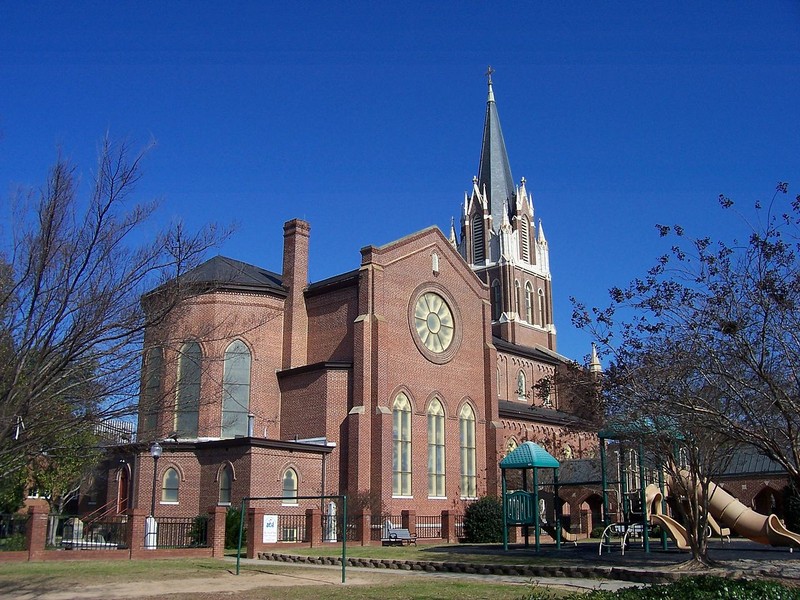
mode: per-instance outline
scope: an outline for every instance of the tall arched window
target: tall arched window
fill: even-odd
[[[520,282],[517,280],[515,280],[515,311],[519,317],[521,316],[521,312],[523,305],[522,292]]]
[[[290,468],[285,471],[282,481],[283,487],[283,505],[297,505],[298,487],[298,478],[297,473],[294,469]]]
[[[530,263],[529,225],[527,217],[522,217],[520,224],[520,233],[521,257],[524,262]]]
[[[247,435],[250,392],[251,355],[246,345],[241,340],[236,340],[227,347],[224,356],[223,393],[221,437],[228,438]]]
[[[472,498],[477,496],[477,479],[475,425],[475,415],[471,405],[465,404],[462,408],[459,414],[460,444],[461,468],[461,493],[462,497]]]
[[[473,264],[480,264],[484,263],[485,259],[484,225],[482,215],[475,215],[472,220],[473,261]]]
[[[164,473],[162,477],[161,502],[166,503],[177,503],[179,498],[179,475],[176,469],[169,467]]]
[[[163,349],[158,347],[148,349],[145,359],[145,372],[144,391],[142,395],[141,412],[141,423],[139,439],[148,439],[156,437],[161,394],[163,366]]]
[[[199,344],[195,342],[188,342],[182,346],[178,363],[176,399],[175,431],[178,437],[185,438],[196,438],[198,434],[198,425],[200,394],[201,368],[202,353]]]
[[[400,496],[411,496],[411,404],[405,394],[401,393],[396,398],[392,406],[393,424],[393,495]]]
[[[523,400],[526,398],[527,386],[526,381],[526,377],[524,371],[520,370],[517,377],[517,393],[518,399]]]
[[[231,497],[233,476],[233,472],[230,465],[225,465],[220,472],[219,477],[219,504],[231,504]]]
[[[539,325],[544,326],[546,322],[546,316],[545,305],[544,292],[540,287],[538,290],[538,316],[537,320]]]
[[[534,304],[533,295],[533,289],[530,283],[531,282],[527,282],[525,288],[525,307],[526,321],[531,324],[533,324],[533,308]]]
[[[496,321],[499,320],[502,313],[502,297],[500,284],[499,280],[494,280],[491,285],[491,297],[492,319]]]
[[[436,398],[429,406],[427,415],[428,425],[428,496],[433,497],[446,497],[445,482],[445,414],[440,401]]]

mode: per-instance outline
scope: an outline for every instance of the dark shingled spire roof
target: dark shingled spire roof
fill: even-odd
[[[508,203],[509,210],[515,193],[513,180],[493,92],[491,76],[492,71],[489,67],[488,76],[488,96],[479,169],[478,182],[479,188],[482,193],[485,186],[489,199],[489,210],[493,220],[492,228],[496,232],[501,228],[504,203]]]

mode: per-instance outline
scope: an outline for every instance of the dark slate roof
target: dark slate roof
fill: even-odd
[[[733,457],[724,472],[725,477],[739,475],[769,473],[778,473],[785,474],[786,470],[777,462],[760,453],[756,449],[746,448],[742,448],[734,452]]]
[[[500,461],[500,465],[501,469],[520,469],[536,467],[547,468],[559,468],[559,462],[543,448],[534,442],[529,441],[525,441]]]
[[[205,284],[216,289],[227,289],[247,291],[273,291],[284,295],[287,291],[283,288],[281,275],[253,265],[224,256],[218,255],[189,271],[183,276],[184,280],[192,283]]]
[[[493,229],[498,232],[502,224],[502,217],[504,204],[507,200],[507,211],[512,205],[512,199],[516,193],[496,105],[490,80],[479,167],[478,184],[481,191],[485,185],[489,198],[489,206],[493,221]]]
[[[544,423],[556,425],[579,425],[579,420],[574,416],[564,412],[539,406],[531,406],[524,403],[505,400],[499,400],[498,407],[499,416],[513,418],[531,422]]]
[[[492,342],[496,349],[546,363],[554,365],[572,362],[571,360],[564,356],[540,346],[527,346],[511,343],[498,337],[493,337]]]

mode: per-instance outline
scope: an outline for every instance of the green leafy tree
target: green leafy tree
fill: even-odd
[[[490,543],[501,542],[503,538],[502,506],[499,498],[492,496],[485,496],[474,502],[470,502],[467,506],[464,517],[464,526],[466,541],[474,543]]]

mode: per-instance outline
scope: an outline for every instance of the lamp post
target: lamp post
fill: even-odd
[[[156,499],[157,475],[157,466],[158,460],[162,453],[162,446],[157,442],[153,442],[150,447],[150,453],[154,460],[153,482],[152,487],[151,510],[149,515],[154,517],[155,513]]]
[[[153,442],[150,447],[150,453],[154,460],[151,508],[150,514],[147,518],[145,524],[145,549],[156,549],[157,545],[157,524],[154,517],[156,502],[157,472],[157,466],[158,460],[162,453],[162,446],[157,442]]]

